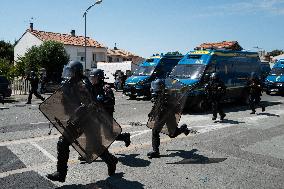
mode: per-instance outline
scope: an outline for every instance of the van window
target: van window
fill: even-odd
[[[182,79],[197,79],[201,78],[202,75],[204,71],[206,66],[203,64],[178,64],[173,70],[171,74],[171,76]]]
[[[284,68],[278,67],[274,68],[273,67],[270,73],[270,75],[284,75]]]
[[[146,62],[154,62],[154,59],[147,59]]]
[[[134,71],[133,75],[135,76],[139,76],[143,75],[148,76],[152,74],[155,68],[155,66],[140,66]]]
[[[206,63],[207,59],[208,59],[208,55],[203,55],[193,54],[189,54],[188,56],[187,54],[186,63],[189,64],[202,64]]]

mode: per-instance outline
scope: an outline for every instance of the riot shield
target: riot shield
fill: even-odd
[[[186,102],[188,94],[195,86],[187,86],[175,79],[169,78],[168,77],[165,81],[166,90],[165,88],[165,94],[161,95],[158,96],[155,101],[151,111],[148,116],[149,116],[148,122],[147,123],[147,127],[151,128],[152,129],[155,127],[161,129],[161,132],[170,136],[173,136],[175,132],[181,117],[182,111]]]
[[[57,129],[71,144],[78,153],[90,163],[103,153],[114,141],[117,136],[121,133],[121,127],[104,109],[101,105],[94,100],[90,91],[86,87],[83,82],[81,82],[74,84],[67,82],[58,90],[40,105],[39,109],[46,117]]]

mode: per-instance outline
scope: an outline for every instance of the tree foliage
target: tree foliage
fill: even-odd
[[[47,41],[42,44],[43,45],[38,46],[34,46],[28,50],[24,57],[21,57],[17,63],[16,69],[15,69],[18,75],[28,74],[27,73],[32,70],[38,72],[40,68],[44,68],[46,69],[47,77],[49,80],[58,82],[60,80],[63,67],[63,66],[67,64],[69,60],[69,56],[66,52],[63,44],[58,42],[52,41]],[[27,68],[25,69],[22,68]]]
[[[283,50],[279,50],[277,49],[275,50],[274,50],[270,52],[268,52],[269,56],[277,56],[283,54],[284,54],[284,51]]]
[[[0,42],[0,59],[4,59],[10,61],[7,63],[11,63],[9,64],[13,63],[14,55],[14,46],[8,42],[6,42],[2,40]]]

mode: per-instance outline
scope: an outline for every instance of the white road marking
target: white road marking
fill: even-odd
[[[48,152],[43,148],[34,142],[30,142],[30,144],[37,148],[39,150],[47,157],[53,162],[56,162],[57,160],[57,158],[56,158],[51,154]]]
[[[26,143],[39,141],[51,139],[57,138],[61,135],[59,134],[54,134],[56,135],[52,135],[39,137],[24,139],[15,140],[11,141],[0,142],[0,146],[6,146],[11,145],[22,144]]]
[[[51,123],[49,121],[47,122],[40,122],[30,123],[31,125],[35,125],[42,124]]]

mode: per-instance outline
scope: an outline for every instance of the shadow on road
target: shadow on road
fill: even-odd
[[[223,108],[225,113],[236,112],[251,110],[249,106],[250,105],[241,105],[237,102],[229,102],[231,103],[227,103],[223,104]],[[204,111],[196,111],[186,108],[183,112],[184,115],[188,114],[195,115],[203,115],[212,114],[212,111],[209,109],[208,109]],[[265,101],[261,101],[261,102],[265,107],[274,106],[276,105],[283,104],[282,102],[277,102]]]
[[[169,164],[204,164],[219,163],[224,161],[228,158],[209,158],[202,155],[200,155],[195,152],[199,151],[196,149],[192,149],[191,151],[177,150],[166,150],[169,151],[173,151],[174,153],[169,154],[168,157],[174,157],[178,156],[185,159],[180,161],[171,163],[166,163]]]
[[[127,154],[129,155],[121,154],[115,154],[121,156],[118,159],[122,164],[130,167],[146,167],[150,165],[151,163],[150,161],[142,159],[137,157],[140,154]]]
[[[242,121],[238,121],[227,119],[223,119],[225,120],[217,120],[213,122],[216,123],[224,123],[235,124],[246,123]]]
[[[271,117],[280,117],[280,115],[271,113],[264,112],[266,113],[257,113],[257,115],[265,115]]]
[[[144,185],[137,181],[130,181],[123,178],[124,174],[124,173],[120,172],[122,173],[118,173],[110,177],[109,176],[106,180],[102,180],[95,182],[97,183],[92,183],[85,185],[80,185],[82,184],[77,185],[75,184],[71,185],[67,185],[57,188],[60,189],[101,189],[123,189],[128,188],[143,189],[144,187]]]

